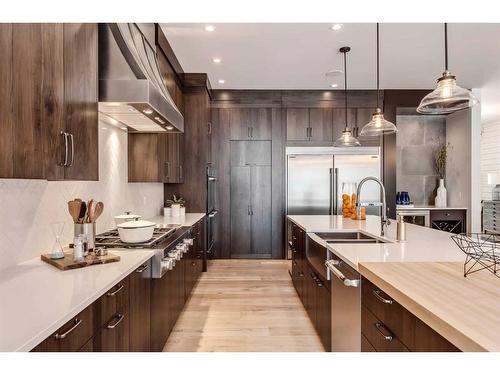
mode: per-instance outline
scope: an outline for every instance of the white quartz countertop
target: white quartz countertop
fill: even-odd
[[[193,225],[201,219],[207,215],[204,213],[186,213],[185,215],[176,217],[172,216],[169,217],[165,216],[156,216],[147,220],[154,222],[158,224],[179,224],[179,225],[189,227]]]
[[[0,274],[0,351],[28,351],[32,349],[73,317],[95,301],[118,282],[127,276],[139,266],[153,256],[154,251],[142,249],[134,250],[117,249],[108,251],[117,254],[121,257],[119,262],[90,266],[74,270],[62,271],[44,262],[37,258],[3,270]]]
[[[349,218],[344,218],[340,215],[291,215],[287,217],[308,233],[310,238],[326,247],[352,267],[358,270],[358,264],[364,262],[464,262],[465,256],[451,238],[451,234],[429,228],[406,223],[406,235],[407,241],[403,243],[396,242],[396,223],[394,219],[389,226],[385,237],[380,237],[380,217],[368,215],[366,220],[353,220]],[[314,233],[348,232],[358,231],[391,242],[385,243],[357,243],[329,244]]]

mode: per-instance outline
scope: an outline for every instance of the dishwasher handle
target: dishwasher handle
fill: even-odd
[[[358,279],[349,279],[345,277],[345,276],[336,266],[340,264],[340,261],[336,260],[327,260],[325,263],[326,266],[328,271],[332,272],[344,285],[348,287],[359,287],[360,285],[360,280]]]

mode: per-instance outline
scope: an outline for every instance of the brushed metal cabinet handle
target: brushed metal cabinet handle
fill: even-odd
[[[313,130],[313,128],[311,127],[309,127],[309,138],[312,138]]]
[[[149,266],[148,264],[144,264],[135,271],[137,273],[141,273],[145,271]]]
[[[74,141],[73,134],[69,133],[68,135],[70,140],[71,146],[71,151],[70,155],[71,155],[70,161],[68,167],[69,167],[73,166],[74,160]]]
[[[78,318],[75,318],[74,323],[74,325],[65,332],[61,334],[57,333],[54,336],[55,339],[60,340],[66,338],[68,334],[69,334],[75,329],[82,323],[82,320]]]
[[[250,135],[253,140],[253,127],[251,127],[250,130]]]
[[[179,180],[182,181],[183,177],[183,170],[182,165],[179,165]]]
[[[383,323],[379,322],[378,322],[374,324],[378,332],[383,336],[385,340],[390,341],[394,340],[393,339],[393,335],[389,330]]]
[[[391,299],[387,299],[381,296],[382,291],[380,290],[373,290],[373,295],[380,301],[386,304],[393,304],[394,301]]]
[[[116,314],[112,319],[118,318],[116,322],[113,324],[108,324],[106,328],[109,329],[113,329],[117,327],[122,321],[124,319],[124,315],[122,314]]]
[[[170,162],[165,162],[165,169],[164,167],[165,177],[167,179],[169,179],[170,171]]]
[[[59,164],[62,166],[67,167],[68,165],[69,158],[68,151],[69,153],[68,142],[68,133],[61,131],[60,130],[60,135],[63,137],[64,141],[64,145],[65,149],[64,154],[64,160]]]
[[[124,284],[120,284],[116,290],[112,292],[108,292],[107,295],[108,297],[112,297],[114,296],[120,291],[124,288]]]

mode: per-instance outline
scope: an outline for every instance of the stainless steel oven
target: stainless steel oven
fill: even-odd
[[[397,216],[403,217],[404,222],[418,225],[428,227],[430,227],[430,211],[428,210],[417,209],[407,208],[399,208],[396,210]]]

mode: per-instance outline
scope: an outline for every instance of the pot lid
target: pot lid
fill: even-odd
[[[132,221],[128,221],[117,225],[117,227],[124,229],[135,229],[142,228],[151,227],[156,225],[156,223],[150,221],[142,220],[136,220]]]
[[[138,219],[142,217],[141,215],[133,214],[131,212],[127,212],[124,214],[113,217],[116,219],[132,219],[130,220]]]

